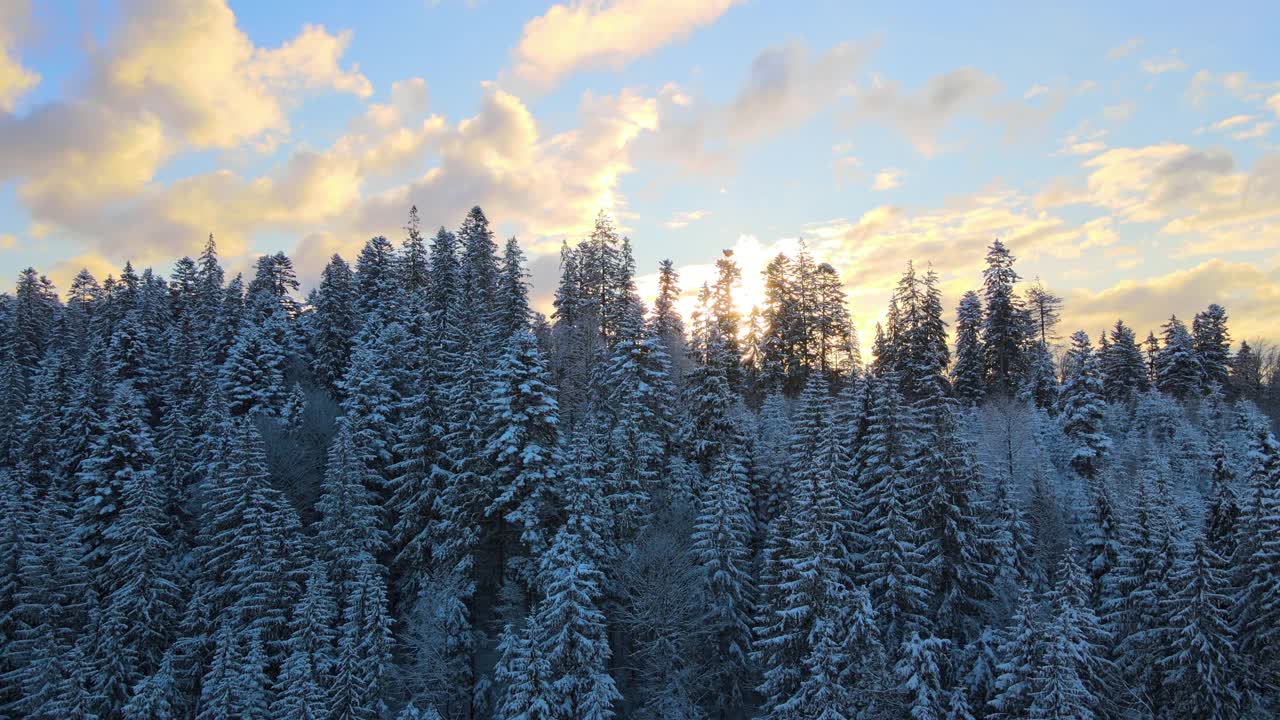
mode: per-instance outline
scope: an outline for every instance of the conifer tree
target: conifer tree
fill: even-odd
[[[726,709],[739,706],[747,696],[743,682],[748,677],[751,627],[752,597],[749,542],[751,530],[747,496],[749,479],[738,448],[733,448],[721,458],[708,482],[692,537],[694,550],[705,574],[706,596],[715,643],[713,671],[716,676],[714,705]]]
[[[563,460],[559,451],[558,409],[553,390],[546,383],[544,362],[532,332],[522,328],[510,336],[507,351],[495,373],[488,415],[494,419],[487,430],[484,453],[492,470],[490,475],[492,486],[486,497],[485,516],[498,520],[499,528],[510,527],[516,538],[532,555],[545,547],[553,501],[552,493],[559,481]],[[504,537],[500,528],[498,542],[504,543],[504,556],[521,555],[520,548]]]
[[[963,403],[972,404],[978,402],[985,393],[984,359],[980,336],[982,325],[982,303],[976,292],[968,291],[962,297],[957,310],[955,353],[956,361],[952,371],[951,380],[955,397]]]
[[[1009,390],[1016,389],[1023,364],[1022,356],[1026,337],[1025,312],[1014,288],[1020,278],[1013,267],[1014,259],[1003,243],[996,239],[989,248],[986,259],[987,266],[983,273],[983,298],[986,312],[983,324],[982,343],[985,354],[985,365],[988,387]]]
[[[318,288],[312,301],[313,313],[308,325],[313,363],[317,377],[332,392],[341,393],[341,380],[345,377],[351,359],[352,343],[361,324],[356,304],[357,298],[354,276],[342,257],[335,254],[323,270]]]
[[[1064,432],[1074,446],[1070,462],[1073,470],[1086,479],[1097,477],[1105,455],[1112,445],[1110,438],[1103,431],[1104,402],[1102,398],[1103,386],[1098,367],[1098,358],[1094,353],[1088,337],[1082,330],[1072,334],[1072,345],[1068,353],[1066,362],[1071,372],[1062,388],[1060,396],[1060,409]]]
[[[1185,326],[1176,316],[1171,316],[1169,321],[1163,326],[1163,343],[1155,359],[1155,386],[1161,391],[1180,399],[1185,399],[1193,395],[1201,386],[1201,370],[1192,339]]]
[[[1147,375],[1143,355],[1139,348],[1133,331],[1118,319],[1110,334],[1110,343],[1106,352],[1101,354],[1101,371],[1103,379],[1104,395],[1108,402],[1127,402],[1148,389]]]
[[[523,630],[517,631],[509,624],[505,626],[498,647],[500,659],[494,673],[501,689],[497,710],[495,717],[501,720],[549,720],[556,717],[555,698],[552,687],[553,678],[547,661],[535,639],[542,635],[542,629],[536,625],[536,618],[531,617]]]
[[[1202,389],[1207,392],[1213,386],[1227,386],[1231,356],[1230,351],[1230,337],[1227,327],[1227,311],[1220,305],[1215,303],[1209,305],[1205,310],[1195,315],[1192,325],[1192,344],[1194,353],[1201,372]]]
[[[540,560],[539,574],[543,597],[535,609],[535,627],[540,628],[540,635],[533,639],[549,667],[555,719],[607,720],[613,716],[613,704],[621,697],[607,668],[610,652],[604,615],[598,606],[603,592],[603,575],[597,563],[601,554],[598,519],[595,515],[599,502],[588,478],[576,482],[570,492],[569,516]]]
[[[913,632],[903,645],[903,658],[895,667],[905,695],[904,704],[912,720],[940,720],[945,717],[949,697],[942,684],[945,670],[945,660],[948,647],[947,641],[930,637],[921,638],[918,633]]]
[[[1227,594],[1227,581],[1221,569],[1223,562],[1202,539],[1197,539],[1192,557],[1183,560],[1171,584],[1178,590],[1171,600],[1174,607],[1170,619],[1172,626],[1170,654],[1160,659],[1165,684],[1170,692],[1171,711],[1180,716],[1215,720],[1239,717],[1241,699],[1232,668],[1238,667],[1233,632],[1229,617],[1231,599]]]

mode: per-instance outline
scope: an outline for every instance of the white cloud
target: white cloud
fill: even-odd
[[[901,186],[905,173],[901,170],[891,167],[883,169],[876,174],[871,189],[874,191],[883,191],[893,189]]]
[[[1133,37],[1121,44],[1113,47],[1106,52],[1106,58],[1111,61],[1119,60],[1130,55],[1141,43],[1141,38]]]
[[[1129,120],[1132,116],[1136,108],[1134,101],[1126,101],[1118,104],[1106,106],[1103,112],[1106,119],[1113,122],[1123,122]]]
[[[1035,83],[1024,92],[1023,97],[1025,99],[1031,99],[1039,96],[1048,94],[1049,90],[1048,86],[1039,83]]]
[[[692,223],[702,219],[710,215],[710,211],[700,210],[681,212],[676,214],[668,221],[664,223],[664,226],[671,229],[680,229],[685,227]]]
[[[526,24],[518,44],[511,52],[513,66],[508,72],[511,79],[527,87],[544,90],[555,87],[562,78],[580,69],[595,68],[620,69],[637,58],[685,37],[695,29],[713,23],[732,6],[736,0],[687,0],[678,4],[659,0],[616,0],[608,3],[597,0],[572,0],[567,4],[558,4]]]
[[[969,66],[931,77],[921,88],[913,92],[905,91],[899,84],[874,75],[869,87],[860,90],[856,93],[853,121],[875,121],[904,134],[921,155],[931,156],[939,152],[938,135],[959,116],[973,115],[1003,127],[1006,138],[1010,139],[1042,126],[1062,107],[1064,93],[1050,89],[1044,94],[1045,101],[1034,106],[1024,102],[1002,100],[1003,86],[995,76]]]
[[[0,3],[0,112],[10,112],[21,97],[36,86],[41,80],[40,74],[23,66],[18,58],[14,57],[15,45],[18,38],[26,29],[30,10],[28,0],[10,0]]]
[[[878,39],[873,38],[857,43],[843,43],[817,54],[795,40],[763,49],[754,57],[746,77],[730,101],[722,104],[695,97],[684,103],[673,103],[664,95],[659,95],[660,129],[645,145],[648,152],[666,161],[700,172],[725,173],[731,169],[735,160],[734,149],[742,144],[757,141],[805,121],[852,92],[854,72],[878,45]]]
[[[1242,141],[1261,138],[1266,136],[1270,131],[1273,126],[1273,122],[1259,122],[1249,128],[1232,134],[1233,139]]]
[[[1211,126],[1213,130],[1221,131],[1231,129],[1248,124],[1256,118],[1251,115],[1244,115],[1242,114],[1229,117],[1215,123]]]
[[[1146,73],[1156,75],[1179,71],[1183,70],[1187,68],[1187,64],[1179,57],[1178,52],[1175,50],[1164,56],[1150,58],[1141,62],[1141,67]]]

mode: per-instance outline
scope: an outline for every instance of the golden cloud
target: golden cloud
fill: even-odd
[[[697,28],[714,22],[738,0],[686,0],[677,4],[661,0],[573,0],[567,4],[555,4],[544,14],[529,21],[525,26],[519,42],[512,52],[513,66],[507,74],[522,86],[537,90],[549,89],[557,85],[562,78],[582,68],[607,68],[616,70],[662,46],[681,39]]]

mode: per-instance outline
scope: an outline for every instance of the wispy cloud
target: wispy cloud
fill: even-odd
[[[883,169],[877,173],[871,188],[874,191],[884,191],[900,187],[905,173],[899,169],[890,167]]]
[[[1149,74],[1157,75],[1184,70],[1187,66],[1186,62],[1179,57],[1177,49],[1165,55],[1144,60],[1141,64],[1142,69]]]
[[[1131,55],[1137,49],[1141,43],[1141,39],[1137,37],[1131,37],[1122,44],[1112,47],[1106,54],[1106,58],[1110,61],[1115,61]]]
[[[665,223],[664,226],[670,229],[680,229],[685,227],[692,223],[708,217],[711,213],[704,210],[692,210],[678,213]]]

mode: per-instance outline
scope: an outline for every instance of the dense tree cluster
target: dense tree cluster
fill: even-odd
[[[764,306],[741,318],[733,293],[742,273],[727,253],[689,319],[679,315],[679,275],[664,261],[652,309],[638,298],[631,245],[602,213],[589,237],[564,249],[552,317],[531,311],[522,251],[514,239],[500,246],[479,207],[459,227],[424,238],[414,209],[399,247],[378,236],[350,263],[335,254],[305,301],[286,255],[261,256],[251,279],[226,278],[211,238],[200,257],[179,259],[169,277],[127,266],[101,283],[82,271],[63,298],[32,269],[0,303],[0,715],[13,718],[359,720],[379,718],[597,720],[612,718],[934,719],[1268,717],[1280,708],[1280,449],[1267,414],[1280,392],[1275,350],[1257,341],[1232,347],[1224,308],[1212,304],[1188,325],[1174,317],[1144,342],[1121,320],[1093,340],[1080,330],[1055,360],[1062,300],[1037,283],[1022,291],[1010,249],[994,241],[979,288],[961,296],[950,334],[937,273],[908,263],[864,368],[837,270],[801,251],[768,263]]]

